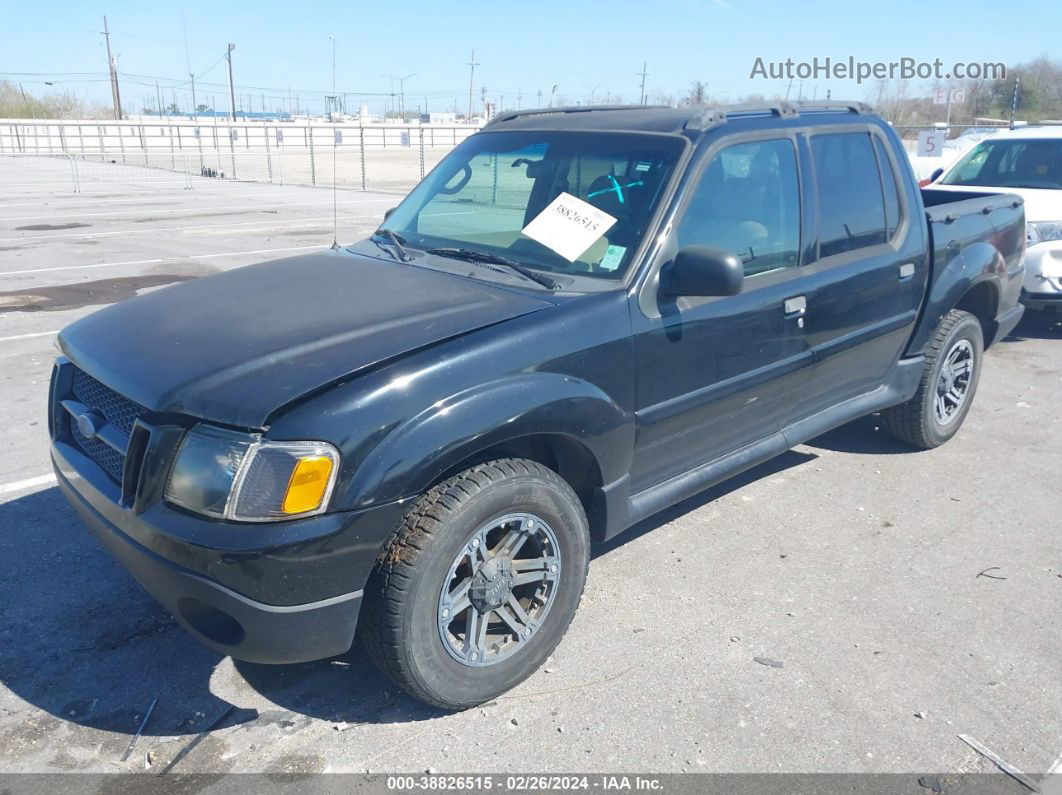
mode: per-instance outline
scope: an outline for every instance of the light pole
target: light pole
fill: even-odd
[[[388,78],[390,81],[390,90],[385,100],[384,117],[385,123],[389,112],[388,107],[388,102],[390,102],[391,112],[393,112],[394,99],[395,95],[394,88],[394,82],[396,78],[392,75],[388,74],[382,74],[381,77]]]
[[[599,88],[601,84],[600,83],[595,85],[591,88],[590,97],[590,105],[593,105],[597,88]]]
[[[553,84],[550,95],[549,108],[553,108],[554,97],[556,92],[558,88],[558,84]]]
[[[230,103],[231,117],[232,121],[236,121],[236,104],[234,90],[231,54],[236,45],[229,42],[226,54],[228,65],[228,76],[230,96]]]
[[[332,102],[329,114],[329,120],[334,122],[334,110],[336,97],[338,96],[336,90],[336,40],[334,36],[330,34],[329,37],[332,43]]]

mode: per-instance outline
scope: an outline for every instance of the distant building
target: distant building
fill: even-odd
[[[456,114],[452,112],[432,112],[430,113],[421,114],[420,119],[421,123],[437,125],[456,125]]]

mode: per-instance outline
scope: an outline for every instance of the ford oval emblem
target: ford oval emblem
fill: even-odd
[[[91,440],[96,438],[104,422],[103,418],[95,412],[89,411],[77,415],[75,419],[79,431],[86,439]]]

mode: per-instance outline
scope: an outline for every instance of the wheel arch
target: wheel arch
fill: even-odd
[[[992,342],[996,329],[995,318],[999,303],[1001,274],[1006,272],[1006,260],[996,247],[986,242],[977,242],[968,246],[940,268],[930,287],[920,321],[911,338],[906,355],[916,355],[922,352],[946,314],[953,309],[962,309],[975,315],[981,324],[986,348]]]
[[[970,284],[954,305],[954,309],[965,311],[973,315],[979,322],[982,328],[983,344],[985,348],[990,346],[995,336],[996,326],[995,318],[998,312],[999,300],[999,290],[997,284],[986,276]]]
[[[592,383],[565,375],[549,373],[524,373],[490,383],[437,403],[393,429],[365,456],[353,476],[341,501],[352,509],[412,497],[468,467],[497,458],[527,458],[548,467],[564,479],[579,496],[595,534],[605,521],[603,487],[625,476],[629,470],[634,441],[634,418]]]

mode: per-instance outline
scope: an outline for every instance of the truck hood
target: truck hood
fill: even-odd
[[[171,286],[110,306],[71,324],[59,334],[60,349],[78,366],[124,396],[152,410],[180,413],[239,427],[261,428],[279,408],[336,380],[383,361],[480,328],[549,307],[551,303],[498,286],[421,267],[380,260],[341,250],[261,263]]]

